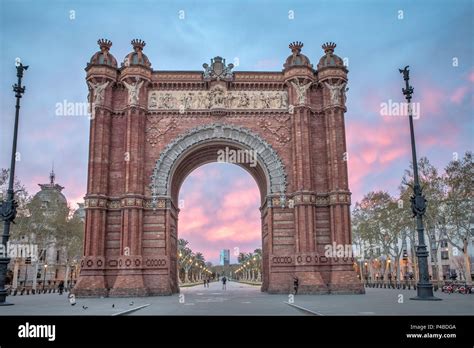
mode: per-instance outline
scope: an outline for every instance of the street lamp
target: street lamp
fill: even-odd
[[[2,239],[2,244],[5,251],[4,255],[0,255],[0,306],[7,305],[13,305],[10,303],[6,303],[7,292],[5,288],[7,269],[10,259],[6,253],[6,249],[10,234],[10,226],[16,216],[16,209],[18,204],[14,199],[14,180],[15,174],[16,154],[18,130],[20,104],[20,100],[25,91],[25,87],[21,85],[24,70],[28,70],[28,66],[24,66],[20,61],[16,65],[18,82],[13,87],[16,99],[14,128],[13,139],[9,177],[9,183],[6,200],[0,200],[0,217],[4,224]]]
[[[44,270],[43,285],[43,292],[45,288],[46,274],[48,265],[46,263],[44,266]]]
[[[418,244],[416,250],[416,255],[418,259],[419,277],[419,281],[417,285],[417,296],[410,299],[415,300],[442,300],[433,296],[433,286],[429,279],[428,260],[429,251],[427,251],[424,239],[424,233],[423,216],[426,210],[426,200],[422,193],[422,189],[419,182],[414,129],[411,105],[411,101],[414,88],[409,85],[409,66],[407,66],[403,69],[399,69],[401,74],[402,72],[406,87],[401,89],[408,103],[409,121],[411,141],[414,182],[413,188],[414,194],[411,198],[411,204],[413,215],[416,219],[416,229],[418,233]]]
[[[364,263],[365,270],[364,274],[365,273],[366,286],[368,286],[368,263],[366,260]]]

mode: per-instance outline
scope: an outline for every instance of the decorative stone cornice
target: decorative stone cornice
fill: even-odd
[[[289,255],[270,255],[271,267],[305,266],[321,266],[328,265],[326,266],[345,265],[352,265],[354,262],[354,258],[350,257],[327,257],[323,255],[316,253],[297,253]]]
[[[107,207],[107,199],[105,198],[88,198],[90,197],[86,198],[85,197],[84,204],[85,209],[106,209]]]
[[[351,204],[351,193],[347,191],[339,191],[335,192],[330,192],[329,195],[329,204],[332,205],[340,204],[349,205]]]

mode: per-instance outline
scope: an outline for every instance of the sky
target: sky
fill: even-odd
[[[15,101],[11,86],[16,80],[14,62],[17,57],[30,67],[25,74],[26,92],[22,101],[18,148],[20,155],[16,175],[32,194],[38,190],[37,183],[46,183],[53,161],[58,183],[65,187],[63,192],[73,206],[84,198],[86,186],[89,120],[82,116],[55,116],[56,103],[64,102],[85,102],[87,95],[84,67],[96,50],[99,37],[113,41],[111,52],[120,63],[131,50],[130,39],[139,38],[148,42],[144,50],[156,70],[201,70],[202,64],[218,54],[230,62],[239,61],[236,71],[280,70],[289,52],[288,44],[296,40],[304,42],[303,52],[315,66],[323,54],[321,44],[328,41],[337,42],[336,54],[345,59],[349,70],[346,122],[350,188],[355,203],[371,190],[386,190],[395,195],[403,173],[410,160],[409,128],[406,117],[382,114],[381,103],[401,102],[403,81],[398,69],[410,64],[411,82],[415,89],[414,100],[420,107],[420,116],[415,121],[418,156],[425,156],[441,170],[453,157],[473,148],[473,88],[474,84],[473,47],[473,1],[440,1],[354,1],[139,1],[60,1],[0,0],[0,168],[9,167]],[[196,169],[186,180],[180,192],[185,204],[180,216],[179,237],[188,239],[192,248],[203,253],[212,262],[217,263],[219,250],[225,248],[249,252],[261,246],[258,187],[252,177],[235,165],[209,164]]]

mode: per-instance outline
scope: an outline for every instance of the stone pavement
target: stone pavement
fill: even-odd
[[[366,295],[296,295],[292,307],[287,302],[292,300],[289,295],[271,295],[260,292],[260,287],[233,282],[227,282],[227,290],[222,290],[221,283],[213,282],[208,289],[201,285],[181,289],[181,293],[170,296],[164,296],[133,298],[78,298],[75,306],[71,306],[66,295],[49,294],[22,296],[10,296],[6,299],[16,305],[0,307],[0,315],[118,315],[125,311],[124,315],[290,315],[311,315],[311,313],[299,309],[295,306],[311,311],[316,315],[474,315],[474,294],[469,295],[434,293],[444,301],[430,302],[408,300],[417,293],[412,290],[382,289],[372,288],[366,289]],[[399,303],[400,299],[399,295],[403,295],[403,302]],[[134,312],[127,312],[136,309]]]

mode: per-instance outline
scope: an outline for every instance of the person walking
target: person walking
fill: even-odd
[[[222,289],[225,290],[226,290],[226,283],[227,279],[224,275],[224,277],[222,277],[222,285],[223,283]]]
[[[64,290],[64,281],[60,281],[58,286],[59,294],[60,295],[62,295]]]
[[[297,294],[299,285],[299,281],[298,277],[294,276],[293,280],[294,294],[295,295]]]

